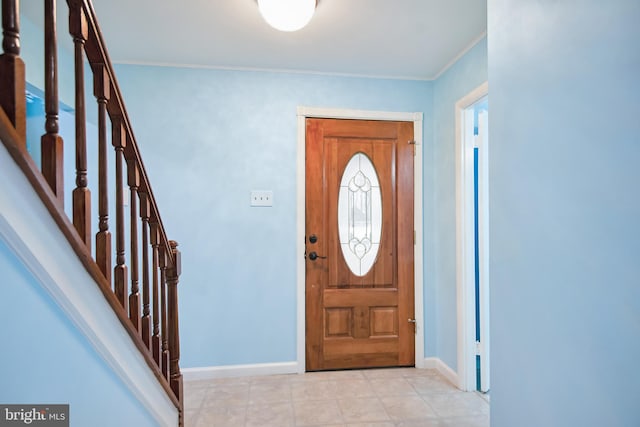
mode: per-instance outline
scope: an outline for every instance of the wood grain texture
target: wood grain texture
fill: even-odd
[[[127,168],[128,182],[130,193],[130,275],[131,281],[129,300],[129,317],[133,325],[137,331],[141,332],[141,312],[140,303],[141,305],[139,286],[139,257],[138,234],[138,199],[139,177],[137,166],[134,160],[131,159],[127,161],[128,166]]]
[[[159,267],[159,228],[157,222],[151,222],[150,225],[151,234],[152,256],[152,316],[153,322],[151,348],[152,346],[152,353],[159,366],[161,366],[161,352],[162,354],[160,331],[160,308],[159,285],[159,276],[160,272]]]
[[[86,19],[79,6],[69,8],[69,30],[74,42],[74,72],[75,94],[75,148],[76,186],[72,194],[73,208],[73,223],[80,237],[91,252],[92,246],[91,203],[91,193],[88,187],[88,169],[87,162],[86,129],[85,87],[84,68],[84,48],[88,35],[88,31]]]
[[[170,381],[171,387],[176,397],[181,401],[183,400],[183,379],[179,365],[180,353],[179,325],[178,304],[178,293],[177,289],[181,272],[181,256],[180,252],[177,248],[177,242],[171,240],[170,244],[173,256],[174,262],[167,272],[168,314],[168,325],[170,364],[169,363]]]
[[[114,291],[123,308],[128,311],[128,272],[126,263],[125,244],[124,195],[124,179],[123,175],[124,153],[126,145],[126,135],[118,117],[112,121],[112,143],[115,149],[115,166],[116,181],[115,185],[116,189],[115,205],[116,217],[116,264],[114,268]]]
[[[415,331],[408,319],[413,318],[414,305],[413,198],[414,184],[413,169],[414,165],[413,146],[407,142],[413,140],[413,123],[403,122],[319,119],[306,119],[306,235],[315,234],[318,238],[316,243],[306,242],[306,253],[313,251],[325,257],[306,261],[306,365],[308,370],[393,366],[411,366],[415,364]],[[338,232],[338,204],[340,184],[345,167],[356,153],[362,153],[370,159],[377,173],[382,201],[382,229],[379,249],[374,263],[370,270],[361,276],[353,273],[344,259]]]
[[[161,325],[161,370],[165,378],[169,381],[169,370],[170,356],[168,340],[169,334],[169,328],[167,310],[168,312],[167,295],[167,257],[164,247],[160,244],[159,251],[160,279]]]
[[[94,74],[94,93],[97,99],[98,107],[98,213],[99,217],[98,226],[98,232],[96,235],[96,261],[108,282],[111,282],[112,256],[112,244],[111,233],[109,229],[109,194],[108,161],[109,155],[107,137],[107,114],[106,107],[108,96],[106,87],[109,85],[108,77],[104,72],[104,66],[100,64],[94,64],[92,67]]]
[[[3,52],[0,56],[0,105],[18,135],[17,145],[26,155],[26,102],[25,91],[26,87],[25,72],[25,65],[20,56],[20,27],[19,22],[20,18],[18,0],[2,0],[2,20],[3,38],[2,42]]]
[[[142,338],[147,348],[151,349],[151,328],[150,303],[149,252],[149,232],[149,223],[150,207],[148,194],[144,192],[139,192],[140,202],[140,215],[142,222],[141,236],[142,242],[142,261],[141,265],[142,273],[142,316],[141,320]]]
[[[323,285],[326,280],[327,270],[323,263],[310,262],[307,258],[306,269],[306,348],[306,365],[308,369],[319,369],[323,367],[322,361],[323,341],[323,330],[321,326],[324,313],[322,305]],[[313,234],[320,236],[325,236],[324,210],[322,195],[324,185],[323,168],[324,148],[323,144],[307,144],[306,153],[307,158],[306,169],[307,194],[305,203],[306,221],[306,236]],[[307,140],[319,141],[323,139],[323,129],[317,121],[307,120],[306,126]],[[323,255],[326,245],[326,240],[321,238],[316,244],[310,244],[307,237],[307,253],[315,251]]]
[[[63,138],[58,134],[59,130],[58,116],[59,112],[57,52],[57,35],[55,22],[56,0],[45,0],[45,99],[45,109],[46,115],[45,128],[46,132],[41,139],[41,167],[42,173],[61,205],[64,206],[64,187]]]

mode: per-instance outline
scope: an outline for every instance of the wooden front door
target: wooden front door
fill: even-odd
[[[331,369],[395,366],[415,366],[414,283],[414,151],[412,122],[371,121],[330,119],[306,119],[306,367],[308,371]]]

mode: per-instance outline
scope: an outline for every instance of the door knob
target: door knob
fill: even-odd
[[[310,260],[314,261],[319,258],[324,259],[328,258],[325,256],[320,256],[314,251],[312,252],[310,252],[309,255],[308,254]]]
[[[414,324],[416,323],[416,319],[413,319],[409,318],[408,321],[410,323],[414,323]]]

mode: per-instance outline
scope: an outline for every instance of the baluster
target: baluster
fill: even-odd
[[[108,219],[109,208],[108,205],[108,161],[107,138],[107,104],[110,94],[110,80],[106,68],[101,64],[97,64],[93,67],[94,81],[94,94],[97,99],[98,105],[98,170],[99,192],[98,202],[99,218],[99,230],[96,236],[96,262],[109,283],[111,283],[111,250],[111,234],[109,230]]]
[[[173,264],[168,268],[167,275],[168,297],[168,314],[169,336],[170,368],[170,384],[173,392],[181,403],[183,399],[183,382],[179,364],[180,353],[179,334],[178,300],[177,287],[181,270],[181,256],[180,252],[177,248],[178,244],[174,241],[169,241],[173,255]]]
[[[152,353],[155,360],[159,367],[161,367],[161,361],[160,357],[161,353],[161,342],[159,332],[160,319],[159,310],[159,244],[159,229],[157,220],[156,219],[150,224],[151,232],[152,258],[152,273],[153,324],[152,347]]]
[[[166,266],[167,262],[166,245],[164,244],[159,247],[160,279],[161,321],[162,348],[161,363],[161,369],[164,377],[168,380],[170,379],[169,374],[169,356],[168,335],[166,289]]]
[[[143,283],[142,296],[143,302],[142,329],[142,337],[147,348],[150,348],[151,332],[149,301],[150,297],[149,292],[149,271],[148,273],[149,263],[148,249],[149,247],[149,214],[150,206],[147,193],[142,191],[139,192],[140,200],[140,214],[142,221],[142,275]]]
[[[80,237],[91,252],[92,241],[91,220],[91,193],[88,188],[87,167],[86,128],[85,94],[84,89],[84,68],[83,57],[84,45],[88,37],[88,29],[85,15],[76,2],[69,2],[69,32],[73,36],[74,44],[75,105],[75,152],[76,174],[76,187],[72,193],[73,211],[73,223]]]
[[[131,293],[129,296],[129,318],[139,334],[141,330],[140,317],[139,271],[138,262],[138,211],[137,207],[139,180],[139,174],[137,165],[134,158],[128,162],[128,182],[130,189],[130,201],[131,253],[130,257],[131,263],[130,272],[131,270]]]
[[[124,152],[127,142],[127,135],[121,117],[117,117],[112,120],[112,143],[115,148],[116,176],[116,265],[114,268],[114,292],[118,300],[124,309],[128,311],[127,278],[127,269],[125,255],[125,233],[124,210],[124,195],[123,168]]]
[[[58,90],[57,57],[56,10],[56,0],[45,0],[45,99],[46,117],[45,128],[46,132],[41,139],[41,167],[43,175],[56,196],[60,205],[64,206],[63,163],[63,138],[58,134],[59,130],[58,117]]]
[[[26,95],[25,66],[20,56],[19,15],[19,2],[15,0],[2,0],[3,52],[0,56],[0,105],[15,128],[20,137],[21,147],[26,154]]]

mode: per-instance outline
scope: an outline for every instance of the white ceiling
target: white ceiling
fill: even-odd
[[[315,16],[307,27],[295,33],[283,33],[269,27],[261,18],[255,0],[92,0],[113,62],[243,69],[281,70],[367,76],[416,79],[433,79],[486,33],[486,0],[319,0]]]

